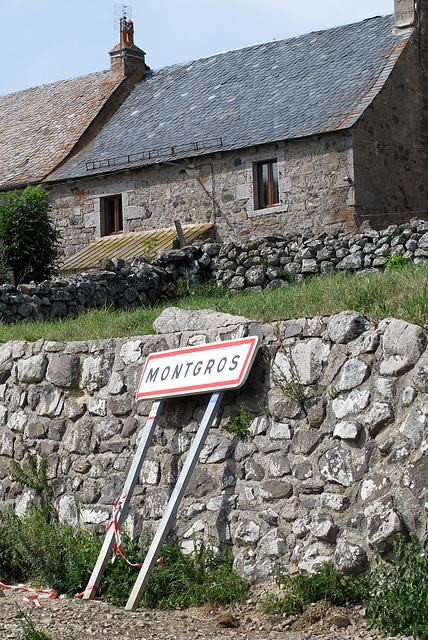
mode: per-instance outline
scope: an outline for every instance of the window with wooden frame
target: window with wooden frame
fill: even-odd
[[[275,205],[279,203],[278,174],[278,166],[276,160],[268,160],[270,161],[257,162],[255,168],[256,190],[256,209],[262,209]]]
[[[102,235],[111,235],[123,232],[122,198],[120,195],[119,195],[102,198],[102,205],[101,209],[102,213],[102,226],[101,224]]]

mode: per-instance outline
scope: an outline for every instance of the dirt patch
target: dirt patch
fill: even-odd
[[[22,637],[21,623],[27,616],[38,629],[43,629],[56,640],[68,635],[75,640],[180,640],[232,638],[239,640],[267,640],[272,638],[296,640],[308,639],[308,635],[321,635],[324,640],[348,638],[360,638],[370,640],[381,635],[367,628],[361,607],[333,607],[326,600],[310,606],[299,616],[288,617],[266,614],[261,610],[260,601],[274,587],[268,585],[252,587],[245,604],[226,607],[207,606],[181,611],[156,611],[139,609],[133,613],[100,601],[85,601],[67,598],[41,599],[39,608],[23,600],[26,594],[18,591],[4,590],[5,595],[0,598],[0,639],[17,640]]]

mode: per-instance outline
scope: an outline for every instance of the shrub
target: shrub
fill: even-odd
[[[194,554],[185,555],[177,542],[164,544],[161,553],[161,561],[154,569],[142,597],[141,606],[148,608],[169,609],[182,609],[195,606],[200,606],[207,602],[222,604],[243,601],[248,589],[248,583],[232,571],[232,554],[228,551],[217,554],[201,545]],[[111,570],[105,574],[102,583],[102,592],[105,599],[122,605],[126,603],[136,579],[136,570],[127,565],[121,569],[121,582]],[[147,537],[144,547],[140,553],[136,553],[136,545],[129,546],[124,554],[135,562],[141,562],[148,549],[150,541]]]
[[[367,598],[369,591],[369,580],[365,575],[353,576],[345,576],[341,574],[329,563],[324,563],[322,569],[315,574],[309,576],[301,574],[289,575],[278,569],[276,576],[277,585],[288,587],[288,591],[283,598],[268,598],[263,604],[264,610],[274,612],[289,614],[301,612],[307,605],[326,598],[336,605],[340,605],[357,602],[361,602]]]
[[[386,269],[391,270],[398,269],[402,269],[404,266],[408,265],[408,261],[405,257],[401,255],[393,256],[390,254],[388,257],[386,265]]]
[[[12,512],[6,510],[0,513],[0,574],[6,579],[25,580],[29,577],[37,583],[47,585],[59,593],[74,596],[86,587],[100,551],[103,539],[81,528],[58,522],[51,505],[41,508],[36,506],[26,518],[21,520]],[[232,556],[229,551],[218,554],[202,547],[193,555],[184,555],[177,543],[164,544],[162,551],[163,562],[152,573],[141,602],[142,606],[151,608],[176,609],[202,605],[206,602],[221,604],[243,600],[249,585],[232,571]],[[114,563],[109,563],[103,577],[98,594],[105,600],[122,606],[127,602],[139,571],[118,557]],[[123,533],[122,537],[124,554],[132,563],[142,563],[151,541],[147,537],[142,550]]]
[[[53,225],[49,217],[50,205],[49,194],[39,186],[28,186],[25,190],[12,192],[4,194],[5,205],[0,206],[0,237],[3,241],[5,258],[9,267],[13,270],[16,283],[33,280],[37,282],[50,278],[55,273],[55,264],[59,254],[58,248],[60,235]]]
[[[231,418],[228,429],[233,434],[239,439],[245,439],[250,434],[251,418],[251,414],[243,405],[240,409],[240,413],[236,417]]]
[[[388,633],[412,635],[423,640],[428,639],[428,540],[421,542],[413,534],[408,542],[401,535],[394,545],[395,558],[385,561],[379,561],[372,575],[372,593],[367,608],[367,616],[377,626]]]

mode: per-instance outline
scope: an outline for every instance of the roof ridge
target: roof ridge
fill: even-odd
[[[101,70],[103,71],[92,72],[87,74],[83,74],[71,78],[67,78],[48,83],[31,87],[17,91],[4,94],[0,94],[0,98],[22,94],[62,84],[93,76],[98,76],[110,74],[110,70]]]
[[[256,49],[257,47],[261,47],[269,45],[273,46],[305,38],[312,35],[319,34],[323,34],[358,25],[382,18],[393,18],[393,14],[384,14],[370,17],[356,22],[339,25],[325,29],[320,29],[293,36],[286,38],[276,39],[268,41],[264,41],[250,45],[229,49],[205,56],[176,63],[162,67],[152,69],[152,73],[158,73],[172,69],[183,67],[206,60],[230,53],[247,51]]]

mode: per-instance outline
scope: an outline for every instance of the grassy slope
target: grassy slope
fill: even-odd
[[[47,322],[22,323],[18,325],[0,325],[0,342],[15,340],[35,341],[41,338],[57,341],[74,341],[149,334],[153,333],[152,322],[165,307],[173,305],[188,309],[198,309],[211,308],[219,311],[246,316],[259,321],[267,321],[332,314],[348,309],[357,310],[377,320],[390,316],[404,319],[422,325],[428,324],[428,264],[417,266],[411,265],[380,273],[362,276],[345,273],[336,273],[321,277],[308,278],[303,283],[290,285],[274,291],[264,291],[257,293],[241,293],[233,296],[226,290],[217,288],[213,284],[192,287],[183,298],[152,308],[142,308],[125,312],[115,312],[103,309],[90,312],[77,318]]]

